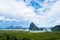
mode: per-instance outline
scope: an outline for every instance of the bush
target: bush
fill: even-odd
[[[28,38],[23,38],[23,40],[31,40]]]

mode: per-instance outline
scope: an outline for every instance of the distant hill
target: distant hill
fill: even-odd
[[[30,26],[29,30],[44,30],[42,28],[40,29],[33,23],[31,23]]]
[[[60,31],[60,25],[56,25],[56,26],[51,28],[52,31]]]
[[[19,26],[13,27],[15,26],[12,26],[4,28],[7,29],[23,29],[23,28]]]

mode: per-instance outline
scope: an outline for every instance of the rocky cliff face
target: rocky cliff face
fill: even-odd
[[[57,25],[50,30],[54,31],[60,31],[60,25]]]
[[[31,23],[30,26],[29,30],[39,30],[39,28],[33,23]]]

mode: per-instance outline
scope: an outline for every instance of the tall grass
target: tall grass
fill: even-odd
[[[2,31],[1,29],[0,34],[0,40],[60,40],[60,32],[46,32],[34,33],[23,31],[14,31],[12,30],[8,31],[10,30]]]

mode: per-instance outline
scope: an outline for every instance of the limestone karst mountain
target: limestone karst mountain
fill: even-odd
[[[56,25],[56,26],[51,28],[52,31],[60,31],[60,25]]]
[[[41,30],[33,23],[31,23],[30,26],[29,30]]]

